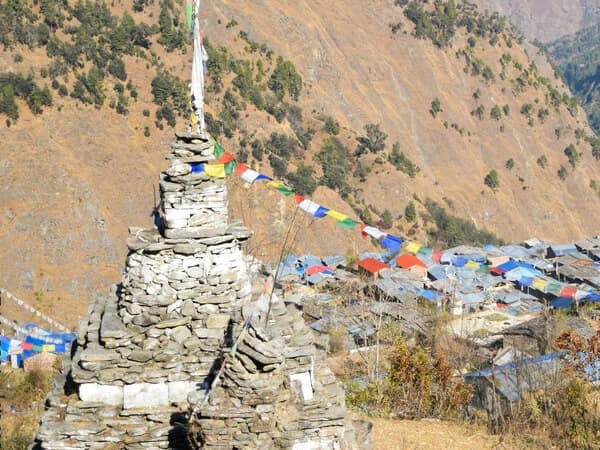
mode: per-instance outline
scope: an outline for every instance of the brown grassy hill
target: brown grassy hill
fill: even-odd
[[[394,141],[422,169],[413,179],[371,153],[356,160],[371,170],[364,182],[347,175],[357,192],[350,197],[355,206],[380,212],[387,209],[397,218],[411,199],[433,198],[456,214],[493,231],[506,240],[519,240],[533,235],[558,241],[594,233],[600,199],[588,186],[600,173],[587,143],[575,137],[575,129],[588,130],[581,112],[572,117],[563,103],[541,123],[536,112],[544,107],[549,90],[537,80],[544,74],[562,93],[566,91],[544,65],[523,75],[529,64],[527,55],[514,42],[510,49],[504,37],[493,47],[481,38],[469,52],[471,60],[489,65],[496,77],[493,83],[464,72],[466,57],[456,52],[468,47],[464,32],[453,38],[453,46],[441,49],[411,35],[413,26],[391,2],[360,1],[328,2],[320,0],[240,2],[210,0],[204,3],[203,25],[212,42],[226,45],[232,53],[258,59],[244,51],[245,43],[238,35],[241,30],[294,63],[305,83],[299,102],[306,122],[318,130],[303,160],[312,162],[323,137],[316,115],[331,114],[342,126],[339,139],[352,150],[366,123],[378,123],[388,135],[386,154]],[[157,173],[167,165],[162,159],[174,129],[156,129],[150,84],[155,72],[146,59],[126,55],[127,73],[139,92],[138,100],[129,102],[129,114],[125,117],[106,107],[98,108],[55,96],[55,106],[34,117],[22,106],[20,119],[9,127],[0,122],[0,265],[0,284],[24,298],[38,298],[40,309],[52,309],[73,324],[91,295],[120,279],[128,225],[149,225]],[[248,187],[232,179],[231,186],[232,217],[242,219],[258,232],[248,250],[265,260],[277,256],[293,214],[293,200],[259,186]],[[293,250],[322,254],[351,252],[369,247],[356,231],[342,231],[327,219],[315,222],[300,214],[291,242]],[[42,50],[18,46],[0,53],[0,63],[5,70],[34,71],[35,79],[44,84],[39,72],[49,61]],[[242,114],[247,134],[263,137],[274,131],[291,133],[288,121],[277,123],[271,116],[249,105]],[[166,51],[153,40],[151,49],[165,67],[186,80],[190,67],[190,54]],[[357,217],[350,206],[335,192],[320,186],[312,197],[319,202]],[[572,142],[583,155],[573,171],[563,150]],[[501,185],[495,193],[482,183],[490,169],[498,170]],[[133,17],[156,24],[158,1]],[[508,105],[510,114],[498,120],[489,118],[493,105]],[[239,152],[239,131],[230,139],[220,138],[230,151]],[[209,96],[208,110],[217,115],[222,94]],[[532,127],[519,111],[527,102],[533,105]],[[434,118],[429,111],[433,98],[439,98],[442,111]],[[512,55],[503,80],[500,59],[503,53]],[[132,2],[123,1],[114,7],[113,12],[131,11]],[[521,75],[525,81],[523,92],[513,93],[515,79]],[[272,174],[268,163],[250,159],[250,164]],[[396,219],[397,233],[405,234],[410,224]],[[481,104],[485,109],[482,121],[470,113]],[[424,239],[426,226],[420,218],[416,237]],[[556,173],[561,165],[569,169],[565,182]],[[399,33],[392,33],[388,24],[402,22]],[[535,162],[544,154],[548,161],[545,169]],[[504,163],[512,157],[515,168],[507,170]],[[224,26],[234,17],[238,26]],[[150,127],[150,137],[144,137],[144,127]],[[142,114],[144,108],[152,111],[149,118]],[[17,52],[24,61],[14,63]],[[562,130],[558,140],[554,130]],[[417,210],[425,210],[418,200]],[[472,96],[479,89],[479,100]]]
[[[358,131],[368,122],[379,123],[422,170],[416,178],[410,179],[384,164],[361,188],[367,201],[380,209],[387,207],[397,216],[414,193],[439,200],[445,197],[451,199],[458,214],[472,219],[478,226],[489,228],[508,240],[518,240],[533,235],[562,241],[583,234],[592,234],[597,230],[589,215],[600,203],[588,183],[600,173],[587,145],[581,143],[582,161],[564,183],[556,175],[560,166],[568,166],[563,150],[571,142],[575,143],[573,130],[588,127],[580,111],[573,118],[563,106],[542,124],[529,125],[519,111],[524,104],[543,104],[546,91],[529,87],[517,96],[512,93],[511,79],[518,77],[519,69],[507,68],[505,81],[499,79],[501,54],[506,53],[527,68],[528,56],[516,44],[510,49],[502,40],[495,48],[480,39],[474,49],[476,55],[491,67],[497,82],[489,83],[463,72],[464,60],[455,53],[465,47],[464,36],[456,37],[452,48],[439,49],[426,40],[417,40],[410,35],[411,25],[402,16],[402,11],[386,2],[364,1],[329,2],[310,0],[292,4],[270,1],[254,4],[210,1],[209,14],[226,23],[231,17],[257,41],[269,43],[277,53],[288,55],[305,77],[311,94],[303,99],[303,109],[330,113],[349,129]],[[208,34],[225,43],[236,33],[213,21],[209,21]],[[484,176],[492,167],[499,171],[502,188],[495,194],[483,185]],[[497,122],[488,118],[493,104],[509,104],[510,116]],[[443,111],[434,119],[429,112],[431,100],[440,98]],[[479,104],[484,104],[486,120],[479,120],[470,113]],[[391,34],[388,23],[401,21],[406,33]],[[563,91],[567,91],[545,66],[538,69]],[[466,131],[462,136],[452,129],[444,127],[443,122],[456,123]],[[542,154],[550,161],[546,170],[535,163]],[[557,127],[571,131],[557,140],[554,132]],[[516,162],[512,172],[504,169],[505,162],[511,158]],[[481,101],[475,101],[471,94],[480,89]]]
[[[595,0],[479,0],[480,5],[495,10],[510,18],[511,22],[524,33],[527,38],[540,40],[542,42],[550,42],[568,34],[572,34],[585,27],[593,24],[600,20],[600,2]]]

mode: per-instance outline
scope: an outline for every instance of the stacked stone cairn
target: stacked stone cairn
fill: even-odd
[[[170,154],[171,167],[161,175],[158,229],[130,228],[129,250],[122,283],[113,294],[95,300],[81,322],[71,358],[65,361],[54,391],[48,397],[34,447],[48,449],[175,449],[198,448],[225,449],[241,448],[344,449],[369,447],[369,424],[347,419],[343,392],[325,363],[325,343],[315,344],[315,336],[304,324],[299,305],[278,300],[268,289],[252,289],[247,260],[242,253],[241,244],[251,236],[251,230],[228,222],[228,201],[225,181],[192,171],[190,163],[207,163],[214,159],[211,140],[183,132],[177,135]]]

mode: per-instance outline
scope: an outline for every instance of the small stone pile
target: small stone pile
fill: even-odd
[[[65,361],[65,375],[58,378],[57,389],[49,396],[36,441],[39,449],[96,449],[107,448],[148,449],[181,448],[285,448],[304,449],[363,448],[366,431],[355,446],[354,428],[345,422],[344,394],[325,363],[325,352],[315,346],[313,335],[304,324],[299,307],[279,301],[265,304],[266,294],[255,301],[241,244],[252,235],[249,229],[228,222],[227,189],[223,180],[208,177],[205,172],[192,169],[214,159],[211,142],[202,136],[178,133],[169,156],[171,167],[160,176],[161,204],[158,230],[130,229],[129,250],[122,283],[113,295],[94,302],[81,322],[71,361]]]

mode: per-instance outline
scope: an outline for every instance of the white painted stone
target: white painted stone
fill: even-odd
[[[183,402],[187,401],[188,395],[192,392],[196,390],[196,383],[188,381],[174,381],[168,383],[168,398],[169,402]]]
[[[314,392],[311,379],[310,372],[308,371],[290,375],[290,379],[291,383],[297,382],[300,384],[302,395],[304,400],[313,400]]]
[[[84,383],[79,386],[79,396],[82,401],[91,402],[97,402],[115,406],[119,406],[123,404],[124,397],[123,396],[123,386],[105,385],[94,383]]]
[[[339,443],[330,438],[321,438],[307,441],[299,442],[295,442],[291,450],[337,450],[340,448]]]
[[[136,384],[125,385],[123,389],[123,403],[124,409],[146,407],[164,406],[169,404],[169,392],[167,383],[134,383]]]

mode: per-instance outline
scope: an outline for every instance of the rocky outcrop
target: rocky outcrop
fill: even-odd
[[[250,230],[228,222],[226,183],[191,168],[213,160],[211,143],[197,135],[179,134],[172,148],[170,168],[161,175],[161,205],[157,230],[130,229],[129,250],[122,282],[114,294],[95,302],[81,322],[72,360],[66,361],[64,380],[49,397],[37,437],[37,446],[48,449],[99,449],[110,445],[130,449],[165,448],[353,448],[355,440],[353,425],[345,422],[344,394],[326,365],[324,350],[316,346],[311,332],[304,324],[299,306],[286,303],[264,293],[254,300],[247,265],[240,244],[251,236]],[[361,439],[361,449],[369,428]]]

